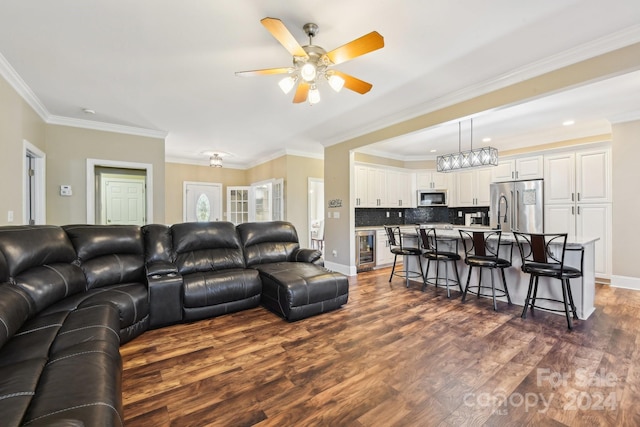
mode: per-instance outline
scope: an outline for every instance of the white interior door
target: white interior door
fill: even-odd
[[[218,183],[196,182],[187,182],[185,181],[183,185],[184,192],[183,197],[183,221],[188,222],[197,222],[218,221],[222,220],[222,184]]]
[[[102,181],[102,190],[104,215],[105,223],[110,225],[117,224],[126,224],[143,225],[146,223],[145,200],[145,183],[143,179],[135,179],[108,177],[104,177]]]

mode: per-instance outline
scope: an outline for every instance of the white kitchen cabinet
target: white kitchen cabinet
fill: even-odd
[[[396,168],[388,168],[356,164],[355,169],[355,207],[391,208],[406,207],[415,207],[414,194],[413,174],[411,172]]]
[[[439,190],[448,189],[448,174],[446,173],[438,172],[434,170],[423,170],[416,173],[416,186],[418,190],[438,189]]]
[[[538,155],[536,156],[530,156],[513,159],[507,159],[501,160],[497,166],[492,168],[492,182],[501,182],[517,180],[539,179],[544,177],[544,164],[542,155]]]
[[[386,193],[387,189],[386,180],[386,172],[383,168],[378,168],[361,165],[355,165],[355,207],[382,207],[386,206]]]
[[[487,167],[482,169],[473,169],[461,171],[456,173],[456,207],[462,207],[485,206],[490,206],[490,186],[492,178],[492,170]]]
[[[611,201],[611,178],[610,151],[607,147],[603,149],[569,152],[545,156],[545,204],[596,203],[605,203]]]
[[[545,233],[567,233],[569,239],[579,236],[588,237],[596,237],[600,240],[595,241],[595,271],[598,277],[609,277],[611,273],[611,243],[612,211],[610,203],[571,203],[567,204],[549,204],[545,206]]]
[[[385,230],[376,230],[376,268],[381,267],[385,267],[393,264],[394,256],[390,251],[388,241]]]
[[[398,170],[390,169],[386,171],[386,186],[387,194],[385,199],[386,203],[385,207],[413,207],[411,196],[412,190],[412,178],[411,173]]]

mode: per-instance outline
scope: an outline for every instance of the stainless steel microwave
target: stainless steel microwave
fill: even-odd
[[[417,190],[417,206],[427,207],[430,206],[447,206],[447,190],[436,190],[431,189],[427,190]]]

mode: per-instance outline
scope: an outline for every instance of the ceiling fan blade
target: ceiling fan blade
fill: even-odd
[[[281,68],[274,68],[264,69],[245,71],[235,72],[235,76],[249,76],[266,75],[281,74],[290,73],[294,71],[295,69],[291,67],[283,67]]]
[[[348,43],[329,52],[325,56],[334,64],[339,64],[384,47],[384,39],[380,34],[374,31],[363,36]]]
[[[345,73],[341,72],[337,70],[331,70],[331,73],[344,79],[344,87],[357,93],[364,94],[371,90],[372,84],[364,81]]]
[[[297,41],[284,25],[280,19],[267,17],[262,19],[261,22],[266,29],[288,50],[291,55],[299,57],[308,58],[307,54]]]
[[[307,100],[308,94],[310,88],[310,84],[303,81],[301,81],[298,85],[293,99],[293,103],[299,103],[303,102]]]

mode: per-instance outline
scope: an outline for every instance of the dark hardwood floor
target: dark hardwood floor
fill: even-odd
[[[126,426],[460,426],[465,425],[640,426],[640,292],[597,285],[595,313],[586,321],[576,321],[573,332],[567,330],[564,316],[540,312],[521,320],[521,307],[498,303],[498,313],[493,311],[490,299],[469,298],[463,305],[456,291],[448,301],[445,290],[430,286],[423,294],[417,281],[408,290],[399,277],[388,283],[389,268],[363,274],[351,279],[349,302],[339,310],[290,324],[261,307],[212,319],[150,331],[121,347],[124,362],[123,391]]]

